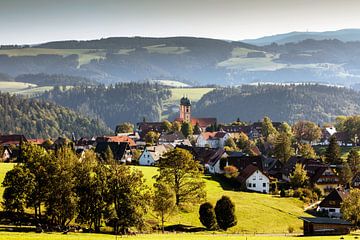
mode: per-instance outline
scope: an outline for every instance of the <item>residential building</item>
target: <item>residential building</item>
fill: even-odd
[[[200,134],[196,141],[196,146],[199,147],[219,148],[224,148],[226,140],[232,137],[231,136],[229,133],[218,131],[220,132],[205,132]]]
[[[144,150],[139,158],[139,165],[146,166],[151,166],[155,165],[158,160],[169,150],[173,147],[172,146],[168,144],[169,145],[146,146]]]
[[[240,171],[238,176],[237,179],[241,185],[247,189],[247,190],[256,192],[265,193],[269,193],[270,185],[270,180],[268,176],[264,173],[256,166],[252,165],[248,165],[244,170]]]
[[[317,209],[317,211],[327,215],[328,217],[335,218],[340,218],[342,217],[341,210],[341,205],[344,199],[348,196],[349,192],[347,191],[342,190],[338,189],[334,189],[322,200]]]

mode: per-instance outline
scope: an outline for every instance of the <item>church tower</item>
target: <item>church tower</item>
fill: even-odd
[[[190,122],[191,118],[191,101],[185,96],[181,98],[180,103],[180,119],[181,119],[185,122]]]

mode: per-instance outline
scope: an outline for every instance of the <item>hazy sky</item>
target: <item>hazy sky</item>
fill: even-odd
[[[151,36],[155,37],[172,36],[193,36],[237,40],[293,31],[316,31],[335,30],[345,28],[360,28],[360,0],[177,0],[39,0],[0,0],[0,44],[39,43],[53,40],[76,39],[94,39],[113,36]]]

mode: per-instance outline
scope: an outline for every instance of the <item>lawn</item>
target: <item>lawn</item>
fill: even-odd
[[[0,199],[2,203],[2,198],[4,190],[4,189],[1,185],[1,184],[3,181],[7,172],[12,169],[15,165],[15,163],[0,163]],[[0,209],[2,208],[0,204]]]
[[[14,92],[23,90],[37,87],[37,85],[28,83],[20,82],[12,82],[0,81],[0,91],[3,92],[8,92],[12,93]]]
[[[291,198],[280,198],[276,196],[255,193],[251,193],[231,191],[224,190],[218,181],[213,180],[209,177],[205,177],[207,196],[207,200],[211,202],[214,205],[219,198],[223,195],[229,196],[234,202],[236,206],[236,213],[238,221],[238,225],[232,228],[227,232],[234,233],[286,233],[289,226],[294,227],[296,232],[301,232],[302,221],[297,218],[300,216],[307,216],[303,210],[303,203],[299,200]],[[168,220],[167,225],[178,224],[190,225],[198,227],[202,226],[199,220],[198,211],[198,206],[194,206],[191,212],[182,212],[173,216]],[[149,183],[150,186],[154,181],[152,177],[153,176],[158,173],[155,167],[134,167],[143,171],[145,177]]]
[[[125,238],[125,239],[144,240],[211,240],[221,240],[225,239],[234,240],[289,240],[299,240],[303,239],[308,240],[336,240],[340,239],[340,236],[315,237],[277,236],[270,236],[266,235],[262,236],[235,235],[217,234],[219,235],[205,234],[151,234],[147,235],[127,236],[122,237],[118,236],[103,234],[70,233],[66,235],[59,233],[29,233],[7,232],[0,232],[0,240],[13,240],[17,239],[26,240],[45,240],[49,239],[54,240],[113,240]],[[351,235],[343,236],[343,239],[348,240],[356,238]]]
[[[175,47],[167,46],[164,44],[158,44],[160,45],[155,45],[143,47],[151,54],[153,53],[158,54],[181,54],[191,51],[185,47]]]

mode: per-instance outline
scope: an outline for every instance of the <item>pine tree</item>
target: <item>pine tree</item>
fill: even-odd
[[[294,150],[291,145],[291,140],[287,134],[286,133],[283,133],[279,134],[275,141],[274,152],[275,157],[284,163],[294,154]]]
[[[341,163],[340,154],[340,148],[338,144],[335,136],[331,136],[329,140],[329,144],[326,150],[325,155],[325,159],[327,163],[333,164],[337,164]]]
[[[348,165],[349,163],[350,168],[354,174],[359,173],[360,171],[360,155],[356,149],[351,149],[348,155],[347,159]]]
[[[187,122],[184,122],[181,126],[181,131],[186,138],[189,136],[191,136],[193,133],[193,129],[191,124]]]

